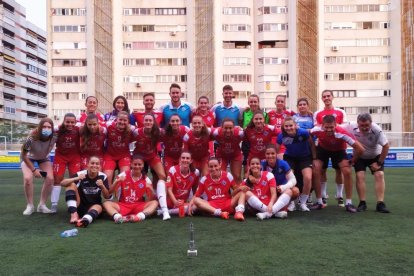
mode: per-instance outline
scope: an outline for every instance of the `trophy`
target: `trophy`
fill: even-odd
[[[189,249],[187,251],[187,256],[192,257],[198,256],[197,255],[197,250],[195,245],[194,234],[194,227],[192,222],[190,222],[190,234]]]

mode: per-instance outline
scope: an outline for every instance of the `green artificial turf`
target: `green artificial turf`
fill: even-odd
[[[351,214],[336,206],[333,198],[335,187],[330,183],[328,187],[331,196],[326,209],[307,213],[292,212],[286,220],[274,219],[263,221],[256,221],[255,217],[247,217],[245,223],[231,219],[227,221],[213,217],[173,218],[166,222],[159,218],[151,218],[139,223],[116,225],[107,218],[99,219],[85,229],[79,229],[79,236],[71,238],[60,238],[59,233],[71,228],[62,191],[58,215],[35,214],[27,217],[22,215],[25,204],[20,171],[0,171],[0,249],[1,275],[92,275],[286,275],[414,275],[414,221],[412,169],[386,169],[386,204],[393,213],[383,214],[375,212],[375,201],[372,177],[368,174],[368,212]],[[186,257],[188,247],[190,222],[194,223],[198,257]],[[40,184],[36,181],[35,201],[39,200]],[[354,188],[354,205],[359,204]],[[328,179],[334,179],[331,173]]]

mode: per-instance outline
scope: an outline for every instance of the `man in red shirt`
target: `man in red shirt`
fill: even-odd
[[[163,119],[163,114],[161,111],[155,110],[153,108],[155,104],[155,97],[154,93],[148,92],[150,93],[145,93],[143,97],[143,104],[145,108],[145,110],[143,111],[133,112],[133,115],[136,121],[136,125],[139,129],[140,128],[144,127],[144,121],[143,119],[146,114],[153,114],[155,118],[158,125],[159,127]]]
[[[314,113],[314,123],[318,126],[322,125],[323,118],[327,115],[331,115],[335,117],[336,124],[344,124],[347,120],[345,111],[341,109],[333,107],[333,92],[330,90],[324,90],[322,93],[322,99],[325,105],[324,109],[318,111]],[[338,201],[338,206],[344,207],[343,196],[343,190],[344,186],[343,182],[343,178],[339,168],[335,166],[332,167],[336,170],[336,198]],[[321,176],[321,184],[322,198],[326,204],[327,192],[327,178],[326,173],[327,165],[323,168]]]
[[[364,149],[358,141],[356,141],[352,134],[350,134],[336,124],[334,115],[327,115],[323,118],[322,127],[316,126],[311,130],[311,134],[318,138],[318,146],[316,147],[316,151],[317,156],[313,163],[314,172],[313,173],[314,187],[317,199],[317,203],[313,207],[313,209],[321,209],[326,206],[322,201],[320,181],[322,169],[327,166],[330,157],[333,166],[338,167],[343,175],[344,179],[346,198],[346,211],[354,213],[358,210],[352,205],[352,173],[351,166],[359,157],[363,153]],[[347,145],[350,145],[354,150],[352,159],[348,161],[346,151]]]

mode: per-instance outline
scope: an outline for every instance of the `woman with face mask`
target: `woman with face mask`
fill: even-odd
[[[56,141],[56,137],[53,133],[53,121],[47,117],[40,120],[40,121],[36,129],[32,131],[22,146],[20,157],[22,162],[21,167],[23,175],[23,180],[24,190],[27,202],[27,206],[22,215],[31,215],[35,210],[33,202],[33,177],[39,178],[43,177],[44,183],[41,191],[41,195],[39,203],[37,207],[37,212],[44,213],[50,213],[51,211],[46,206],[46,202],[53,185],[53,175],[52,164],[49,158],[49,155]]]

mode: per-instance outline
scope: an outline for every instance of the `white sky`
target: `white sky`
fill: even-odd
[[[18,3],[24,7],[25,7],[26,11],[26,19],[32,23],[36,25],[46,31],[46,0],[14,0]]]

